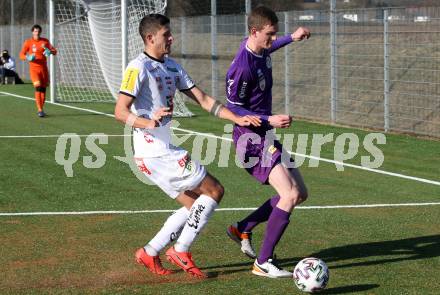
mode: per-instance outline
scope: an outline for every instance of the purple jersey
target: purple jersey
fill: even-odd
[[[281,160],[282,145],[277,141],[266,146],[266,131],[272,129],[268,122],[268,117],[272,115],[272,65],[270,53],[292,42],[292,37],[289,35],[277,39],[273,43],[271,48],[263,51],[260,56],[254,53],[246,46],[247,38],[242,42],[238,51],[227,73],[226,78],[227,108],[236,114],[241,116],[248,115],[258,115],[262,120],[262,124],[259,128],[251,126],[247,127],[234,126],[233,135],[233,139],[238,156],[244,164],[249,158],[259,158],[258,162],[254,165],[245,169],[261,183],[267,184],[268,178],[271,171]],[[246,140],[240,140],[241,136],[251,134],[255,133],[260,136],[260,142],[256,143]]]
[[[270,53],[292,42],[291,35],[286,36],[281,37],[274,41],[270,49],[262,51],[261,55],[257,55],[246,46],[247,38],[242,42],[238,51],[227,73],[226,78],[227,107],[233,112],[238,115],[258,115],[263,121],[262,127],[251,129],[260,134],[271,128],[267,122],[268,117],[272,115],[272,87],[273,83],[272,76],[272,63]]]

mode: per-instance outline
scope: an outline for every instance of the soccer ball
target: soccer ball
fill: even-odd
[[[327,286],[329,279],[329,271],[327,265],[320,259],[312,257],[302,259],[297,265],[296,265],[293,272],[293,276],[296,286],[302,291],[311,293],[318,292],[322,290]]]

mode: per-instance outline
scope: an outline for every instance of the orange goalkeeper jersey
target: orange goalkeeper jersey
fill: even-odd
[[[30,71],[33,68],[47,67],[47,59],[44,53],[45,48],[48,48],[52,54],[56,55],[57,51],[50,43],[46,38],[42,38],[35,40],[32,38],[26,40],[23,45],[22,49],[20,53],[20,59],[26,60],[26,54],[35,54],[35,59],[29,62],[30,64]]]

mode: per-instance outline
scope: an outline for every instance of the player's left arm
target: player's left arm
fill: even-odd
[[[256,126],[261,126],[261,119],[257,116],[248,115],[244,116],[238,116],[229,110],[221,103],[205,93],[200,89],[195,86],[190,89],[181,91],[196,102],[204,109],[214,115],[220,118],[229,120],[241,126],[247,126],[251,125]]]
[[[45,45],[45,48],[49,50],[50,54],[48,55],[52,54],[55,55],[57,54],[57,50],[48,40]]]
[[[309,29],[304,27],[299,27],[295,32],[289,35],[283,36],[276,39],[272,44],[272,45],[269,49],[269,53],[271,53],[293,42],[295,42],[310,38],[311,34]]]

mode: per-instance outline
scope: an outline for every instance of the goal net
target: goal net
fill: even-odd
[[[122,51],[121,0],[57,0],[55,4],[56,28],[56,45],[59,52],[57,56],[56,89],[56,100],[64,102],[114,102],[117,97],[122,77]],[[143,43],[138,32],[139,21],[146,15],[152,13],[164,13],[166,6],[166,0],[126,0],[127,5],[126,9],[128,22],[127,26],[128,46],[128,60],[135,58],[143,49]],[[186,107],[182,96],[177,93],[174,102],[174,116],[191,116],[192,114]]]

